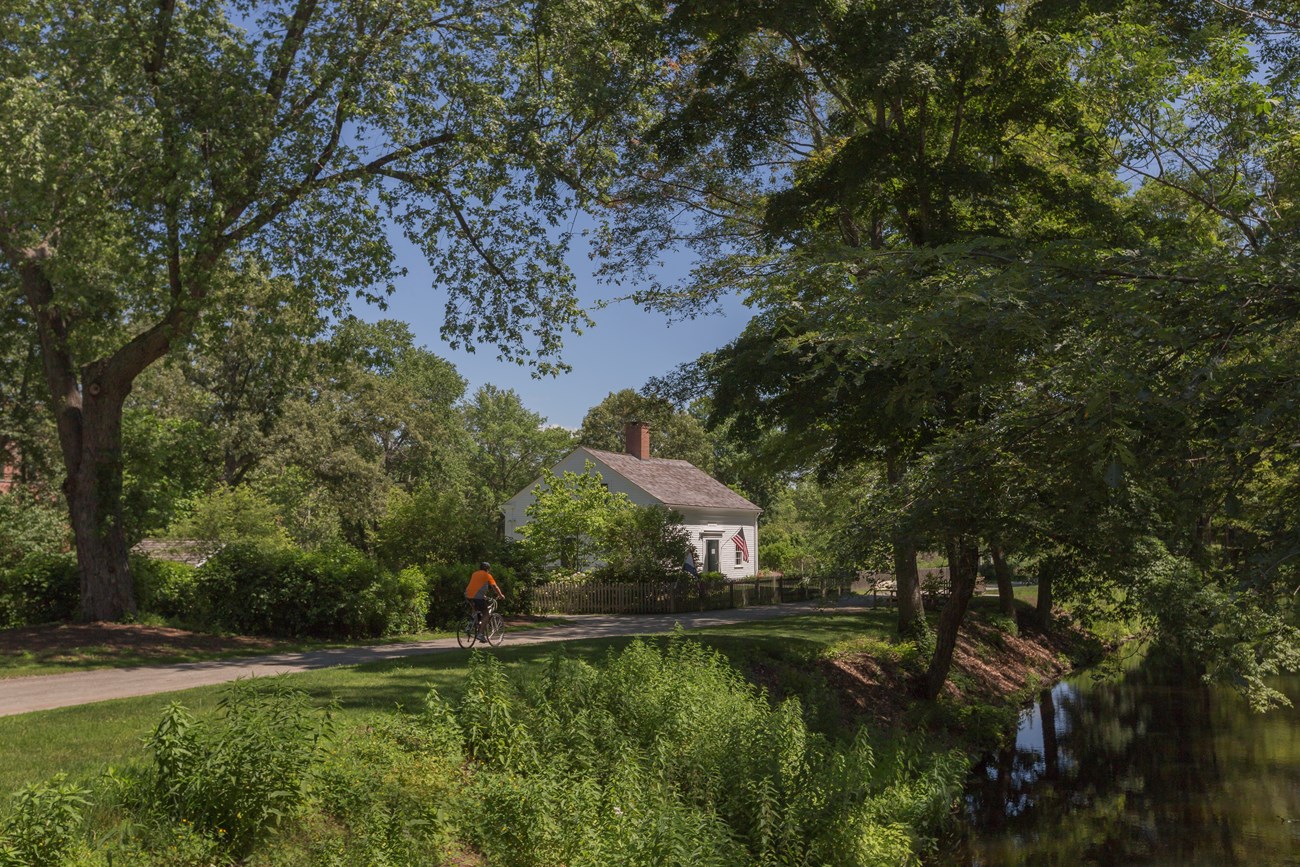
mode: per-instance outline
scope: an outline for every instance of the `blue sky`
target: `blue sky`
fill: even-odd
[[[650,377],[661,375],[707,351],[718,348],[738,335],[752,315],[737,297],[724,301],[723,312],[671,324],[665,316],[622,303],[592,313],[596,326],[565,340],[564,360],[573,367],[570,373],[534,380],[528,368],[497,360],[493,348],[473,353],[451,349],[439,335],[446,295],[433,284],[433,276],[421,253],[395,231],[390,235],[399,263],[409,271],[406,277],[398,280],[386,312],[370,306],[354,311],[365,320],[389,318],[408,322],[419,344],[452,362],[468,382],[467,395],[485,383],[516,390],[528,408],[545,416],[549,423],[576,429],[589,408],[614,391],[626,388],[639,389]],[[576,276],[580,298],[588,306],[613,291],[597,285],[583,240],[576,237],[568,261]],[[672,273],[686,274],[691,264],[686,253],[666,256],[665,267]]]

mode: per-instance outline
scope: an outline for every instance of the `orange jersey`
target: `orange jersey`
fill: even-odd
[[[487,594],[487,586],[495,588],[499,594],[501,590],[490,573],[484,570],[479,570],[474,572],[467,587],[465,592],[466,598],[486,598]]]

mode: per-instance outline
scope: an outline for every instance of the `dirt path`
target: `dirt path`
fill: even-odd
[[[241,677],[274,675],[373,662],[458,649],[454,638],[427,641],[285,653],[211,661],[98,670],[0,680],[0,717],[112,699],[168,692],[225,682]],[[833,612],[864,610],[873,600],[850,598],[835,607],[823,608],[814,602],[782,604],[729,610],[666,615],[570,616],[566,625],[507,633],[506,644],[512,646],[668,632],[678,623],[687,630],[822,611]]]

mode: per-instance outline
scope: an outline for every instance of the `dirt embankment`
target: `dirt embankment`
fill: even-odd
[[[959,704],[1005,705],[1025,699],[1028,688],[1054,683],[1077,666],[1075,660],[1096,654],[1100,646],[1096,639],[1076,628],[1063,626],[1048,636],[1035,631],[1013,636],[973,617],[963,624],[943,697]],[[906,722],[918,702],[918,660],[895,660],[868,652],[842,654],[820,661],[820,669],[838,695],[844,716],[870,722],[874,727],[891,728]]]

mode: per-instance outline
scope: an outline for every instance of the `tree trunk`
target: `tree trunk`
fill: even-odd
[[[1009,618],[1014,618],[1016,614],[1015,600],[1011,572],[1007,562],[1004,549],[1000,545],[994,544],[990,546],[991,556],[993,562],[999,597],[999,609],[1001,614]]]
[[[941,612],[936,637],[935,651],[926,675],[925,696],[931,700],[937,698],[947,678],[961,625],[974,590],[978,569],[979,550],[973,538],[962,537],[951,540],[948,548],[954,553],[950,559],[951,594]]]
[[[1038,577],[1037,598],[1035,620],[1037,628],[1044,633],[1050,632],[1052,624],[1053,584],[1056,563],[1049,557],[1043,568],[1040,568]]]
[[[132,578],[129,571],[122,510],[121,400],[88,397],[82,410],[79,428],[79,454],[64,483],[75,540],[81,584],[81,617],[86,620],[115,620],[136,611]]]
[[[24,293],[36,323],[42,367],[56,424],[66,476],[63,485],[73,529],[81,584],[81,617],[88,620],[115,620],[136,611],[133,583],[129,572],[121,502],[122,474],[121,438],[123,405],[136,376],[169,349],[171,338],[192,320],[192,312],[181,302],[179,283],[173,287],[177,303],[158,323],[136,334],[112,354],[77,367],[70,344],[71,323],[56,300],[54,287],[44,269],[55,250],[45,241],[36,248],[11,253],[21,260],[18,267]]]
[[[925,633],[926,627],[924,605],[918,573],[916,548],[914,542],[903,534],[896,534],[893,541],[894,561],[894,570],[898,607],[898,634],[904,638],[916,638]]]
[[[898,633],[902,638],[913,639],[924,635],[926,628],[924,604],[918,575],[916,544],[911,535],[900,529],[895,529],[892,538],[895,583],[898,606]],[[892,453],[887,456],[887,479],[890,485],[898,485],[902,478],[901,460]]]

